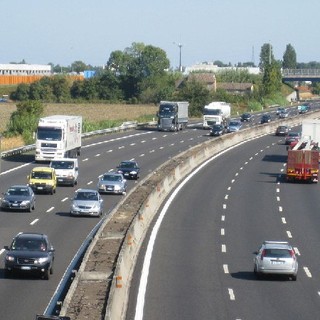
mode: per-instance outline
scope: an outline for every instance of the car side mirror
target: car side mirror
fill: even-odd
[[[77,167],[76,166],[75,171],[78,171],[80,169]]]

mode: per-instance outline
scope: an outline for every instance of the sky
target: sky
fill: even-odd
[[[165,51],[173,69],[179,66],[180,47],[182,66],[189,66],[203,62],[212,62],[218,60],[224,63],[253,62],[258,65],[261,48],[265,43],[271,44],[275,58],[281,60],[288,44],[292,45],[297,55],[297,62],[320,61],[320,43],[319,39],[320,21],[319,17],[320,7],[319,0],[152,0],[27,0],[0,0],[1,8],[0,32],[1,36],[0,64],[25,61],[30,64],[44,64],[53,63],[54,65],[69,66],[75,61],[82,61],[93,66],[103,66],[109,59],[111,52],[118,50],[122,51],[136,42],[157,47]]]

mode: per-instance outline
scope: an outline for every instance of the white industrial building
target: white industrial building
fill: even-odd
[[[26,64],[0,64],[0,75],[50,75],[52,74],[51,65]]]

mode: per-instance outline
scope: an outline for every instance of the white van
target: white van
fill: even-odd
[[[78,159],[74,158],[58,158],[60,159],[55,159],[51,160],[50,165],[50,167],[55,169],[57,181],[57,184],[71,185],[72,186],[76,185],[78,181],[79,168],[78,165]]]

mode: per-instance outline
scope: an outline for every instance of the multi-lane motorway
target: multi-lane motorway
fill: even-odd
[[[232,155],[215,162],[216,173],[208,172],[197,182],[198,178],[188,188],[190,194],[182,193],[183,197],[176,206],[173,224],[168,224],[169,228],[190,231],[180,241],[169,242],[165,245],[179,245],[179,249],[172,251],[169,255],[184,256],[181,247],[185,246],[186,254],[183,258],[185,269],[194,275],[200,271],[200,275],[204,275],[204,270],[210,271],[210,278],[197,279],[186,276],[178,269],[171,274],[161,275],[162,283],[177,283],[176,290],[182,283],[189,288],[198,288],[199,299],[205,295],[201,290],[203,282],[214,283],[215,294],[205,298],[211,300],[211,307],[216,304],[220,309],[227,301],[221,302],[223,290],[223,278],[219,278],[220,268],[227,270],[237,282],[245,283],[246,277],[251,277],[251,268],[246,269],[240,264],[238,270],[228,252],[235,257],[239,255],[243,264],[251,263],[252,258],[251,253],[267,235],[267,228],[261,236],[258,231],[251,236],[251,228],[245,224],[246,211],[250,216],[249,220],[262,222],[254,227],[263,229],[264,222],[269,222],[267,218],[270,213],[258,217],[255,212],[260,213],[274,203],[267,194],[271,191],[274,182],[266,170],[264,164],[272,165],[274,161],[257,161],[258,157],[253,154],[259,175],[254,179],[254,172],[243,164],[247,174],[255,183],[239,179],[240,197],[235,189],[232,193],[221,196],[228,188],[225,184],[233,185],[232,180],[237,180],[236,170],[239,166],[239,177],[245,177],[240,168],[242,156],[248,156],[248,150],[240,148],[232,151]],[[1,212],[0,219],[0,269],[1,318],[33,319],[36,314],[41,314],[45,309],[68,265],[87,235],[97,222],[96,218],[73,218],[69,216],[70,200],[75,189],[71,187],[59,187],[55,195],[37,195],[36,210],[31,213]],[[77,187],[96,188],[98,176],[114,168],[121,160],[134,159],[140,164],[142,178],[168,159],[192,146],[213,138],[208,136],[208,131],[190,127],[184,131],[176,133],[166,133],[148,129],[97,137],[85,140],[79,161],[80,165],[79,183]],[[34,277],[20,277],[5,279],[3,272],[3,246],[10,244],[12,237],[22,231],[42,232],[48,234],[56,249],[54,273],[48,282]],[[10,185],[27,182],[26,178],[32,167],[36,166],[31,155],[22,155],[17,157],[1,159],[0,192],[4,192]],[[228,210],[234,209],[232,214],[239,218],[228,223],[240,224],[239,230],[231,226],[230,230],[223,226],[218,233],[208,226],[217,227],[219,219],[218,214],[224,207],[220,200],[226,196]],[[121,196],[104,195],[106,214],[113,208]],[[239,247],[245,235],[246,247],[238,251],[228,243],[233,240]],[[224,228],[226,243],[218,243],[218,235]],[[308,207],[314,207],[314,198],[309,195]],[[222,257],[229,257],[226,262],[227,268],[221,267]],[[160,259],[162,263],[176,264],[172,259]],[[260,155],[260,149],[264,148],[261,142],[256,142],[258,148],[256,152]],[[259,180],[268,178],[273,181],[257,184]],[[226,249],[228,254],[219,256],[222,247]],[[193,207],[192,213],[186,216],[184,211]],[[215,217],[214,221],[209,220],[209,211]],[[195,196],[192,205],[187,201],[191,201],[191,195]],[[208,228],[201,229],[205,220]],[[253,191],[244,192],[249,186]],[[207,242],[209,234],[214,238]],[[129,187],[136,183],[130,180]],[[214,297],[218,297],[217,302],[212,302]],[[309,226],[315,228],[312,220]],[[294,198],[298,203],[298,198],[295,194]],[[291,205],[295,210],[299,206]],[[198,231],[191,229],[198,226]],[[213,254],[208,255],[208,249]],[[187,222],[186,226],[180,221]],[[203,185],[196,185],[202,181]],[[231,288],[235,294],[235,288]]]
[[[142,250],[134,274],[127,319],[169,320],[180,319],[226,319],[230,320],[273,319],[318,319],[320,306],[320,254],[317,248],[320,240],[320,220],[318,204],[320,185],[314,184],[286,183],[284,179],[286,156],[286,148],[282,139],[273,135],[269,135],[233,149],[217,158],[204,167],[185,184],[171,203],[163,219],[154,244],[148,274],[143,267],[147,264]],[[253,253],[264,240],[278,240],[289,241],[293,244],[299,260],[299,269],[297,282],[274,276],[258,281],[253,272]],[[148,246],[148,238],[143,246],[145,250]]]

